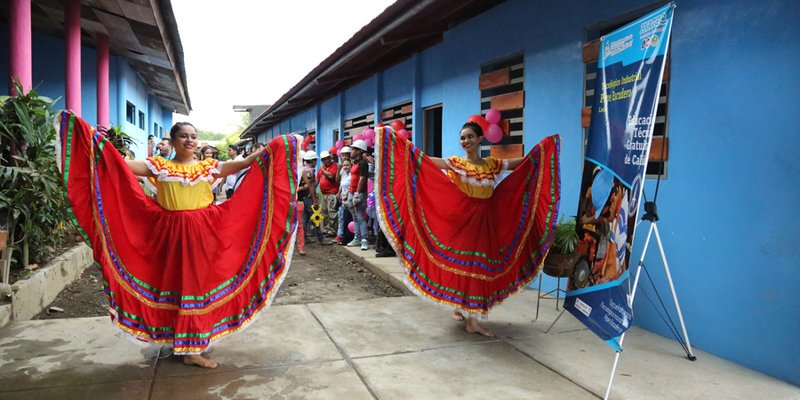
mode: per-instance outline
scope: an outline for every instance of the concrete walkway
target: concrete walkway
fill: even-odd
[[[448,311],[412,296],[346,302],[272,307],[243,333],[233,335],[214,347],[212,357],[221,364],[216,371],[184,366],[176,357],[156,358],[159,349],[138,347],[116,336],[107,318],[30,321],[18,323],[0,330],[0,399],[358,399],[595,399],[603,396],[615,353],[568,315],[561,319],[548,334],[543,333],[557,315],[552,301],[545,302],[539,320],[534,322],[536,291],[524,291],[493,311],[486,325],[499,335],[495,339],[464,333],[462,326],[451,319]],[[611,399],[800,399],[800,389],[700,351],[696,362],[689,362],[678,344],[634,327],[627,336]],[[395,277],[400,271],[395,259],[364,258],[372,268],[380,269],[383,277]],[[356,256],[375,252],[344,249]]]

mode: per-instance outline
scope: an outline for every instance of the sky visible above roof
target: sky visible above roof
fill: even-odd
[[[188,89],[191,96],[193,110],[189,116],[174,114],[174,121],[190,121],[200,130],[231,133],[242,123],[242,114],[233,111],[234,104],[270,104],[275,101],[354,34],[391,4],[394,0],[341,0],[333,2],[308,0],[280,1],[244,0],[232,0],[222,3],[212,0],[171,0],[184,50]]]

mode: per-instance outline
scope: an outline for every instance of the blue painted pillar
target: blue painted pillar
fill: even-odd
[[[421,58],[420,53],[415,53],[412,57],[413,72],[412,93],[412,114],[413,118],[412,123],[412,127],[413,143],[420,143],[423,137],[423,122],[424,117],[421,103],[422,81],[422,77]],[[421,148],[425,147],[423,143],[420,147]]]
[[[110,50],[108,37],[100,33],[96,38],[97,54],[97,62],[96,66],[97,70],[97,127],[111,128],[110,120],[109,73]]]
[[[339,96],[339,106],[338,119],[339,135],[339,139],[344,138],[344,107],[345,95],[345,91],[341,91],[338,96]]]
[[[123,131],[125,131],[126,114],[127,103],[126,105],[127,77],[125,69],[126,62],[124,59],[120,59],[117,63],[117,77],[116,81],[117,87],[117,112],[118,110],[117,124],[123,127]]]
[[[374,114],[373,128],[377,123],[382,122],[381,118],[383,98],[383,73],[378,71],[375,75],[375,81],[376,85],[375,89]]]
[[[316,139],[318,150],[327,149],[333,144],[326,144],[328,136],[323,134],[322,130],[321,118],[321,103],[315,103],[315,125]]]

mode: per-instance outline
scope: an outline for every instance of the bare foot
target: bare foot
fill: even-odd
[[[189,365],[195,365],[204,368],[214,369],[218,366],[217,362],[198,354],[199,355],[184,355],[183,360],[184,364]]]
[[[476,318],[469,318],[465,328],[466,332],[471,333],[476,333],[488,337],[495,337],[495,334],[491,331],[482,326],[478,323]]]
[[[452,315],[452,318],[457,321],[464,321],[465,319],[465,318],[459,311],[455,310]]]

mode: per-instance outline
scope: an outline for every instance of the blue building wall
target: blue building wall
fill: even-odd
[[[133,149],[138,158],[143,158],[142,155],[146,155],[146,142],[148,134],[147,117],[145,113],[145,125],[143,129],[139,127],[139,111],[147,113],[148,107],[148,99],[147,86],[138,77],[135,71],[126,62],[119,62],[117,73],[120,78],[118,86],[121,93],[125,96],[119,99],[120,108],[118,124],[122,126],[122,131],[133,137],[139,145]],[[127,101],[135,106],[134,122],[132,123],[127,120]]]
[[[407,102],[411,100],[413,86],[414,84],[413,78],[414,70],[413,60],[409,59],[384,71],[382,78],[382,108],[384,108]]]
[[[674,279],[682,279],[678,289],[692,337],[701,348],[796,384],[800,384],[799,363],[800,314],[793,293],[800,283],[800,264],[793,252],[800,244],[793,231],[800,221],[800,216],[790,210],[800,204],[800,192],[794,184],[797,180],[796,152],[800,149],[800,138],[796,133],[800,119],[793,99],[800,87],[793,65],[800,61],[800,45],[781,45],[779,38],[799,35],[800,10],[795,3],[784,1],[759,4],[743,1],[731,1],[712,4],[687,4],[676,9],[670,91],[670,152],[669,179],[662,182],[658,202],[663,219],[659,225]],[[664,333],[663,325],[652,312],[639,316],[641,324]],[[657,251],[648,251],[647,263],[658,267]],[[665,281],[661,270],[654,268],[656,281]],[[647,192],[653,193],[652,182]]]
[[[373,112],[374,108],[376,93],[376,78],[373,76],[346,90],[345,94],[343,111],[344,119],[348,119]]]
[[[316,129],[316,107],[312,107],[300,113],[294,115],[291,119],[291,131],[297,133],[303,133],[317,130]]]
[[[155,97],[149,94],[147,86],[130,67],[124,58],[111,56],[109,70],[110,121],[112,126],[120,125],[125,132],[133,137],[140,144],[132,148],[138,159],[146,156],[146,137],[153,132],[153,122],[164,128],[166,137],[172,122],[172,111],[161,106]],[[64,109],[65,105],[65,51],[63,39],[32,32],[32,85],[39,95],[57,99],[54,110]],[[81,50],[81,116],[92,125],[97,125],[97,53],[95,49],[83,46]],[[7,95],[9,75],[8,65],[9,49],[8,25],[0,24],[0,52],[6,61],[0,64],[0,94]],[[129,124],[126,120],[126,101],[131,101],[137,108],[137,124]],[[145,111],[145,130],[138,127],[138,110]]]
[[[318,126],[318,139],[320,149],[327,149],[335,144],[332,134],[334,130],[339,130],[341,136],[341,125],[342,121],[341,114],[341,99],[339,95],[337,95],[321,103],[319,107],[320,119]]]
[[[794,251],[800,244],[793,227],[800,226],[800,216],[792,210],[800,201],[800,191],[795,187],[799,170],[794,156],[800,151],[800,118],[794,98],[800,87],[795,70],[800,60],[800,47],[783,39],[799,37],[800,7],[790,0],[756,3],[744,0],[722,0],[714,2],[678,2],[673,26],[669,113],[670,155],[667,178],[661,181],[658,201],[662,239],[693,346],[798,385],[797,361],[800,357],[800,308],[795,305],[793,293],[800,284],[800,272]],[[524,54],[525,81],[524,142],[527,151],[544,136],[556,133],[562,136],[562,215],[576,214],[584,138],[580,123],[584,68],[580,54],[586,28],[652,4],[648,1],[612,0],[601,3],[586,0],[572,2],[509,0],[445,33],[443,42],[417,55],[419,70],[415,71],[411,62],[405,62],[363,82],[347,90],[341,117],[348,118],[370,112],[380,105],[389,105],[404,96],[402,81],[417,73],[419,108],[443,103],[443,154],[460,154],[456,132],[468,116],[480,112],[478,78],[482,64],[517,54]],[[645,280],[634,304],[637,325],[670,338],[668,329],[642,291],[654,296]],[[673,316],[669,290],[657,247],[652,244],[644,259],[651,276]],[[641,254],[648,226],[643,223],[637,233],[632,257],[634,266]],[[336,108],[329,99],[322,105],[323,126],[332,122]],[[652,199],[655,181],[649,180],[644,191]],[[544,281],[552,288],[553,279]]]

